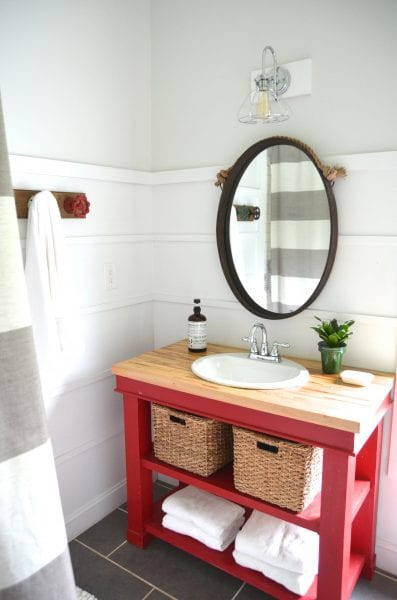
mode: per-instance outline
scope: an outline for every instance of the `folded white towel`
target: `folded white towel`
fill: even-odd
[[[162,505],[163,511],[177,518],[193,524],[200,530],[215,538],[219,539],[230,533],[236,523],[240,521],[245,512],[244,508],[234,503],[199,489],[192,486],[186,486],[166,498]]]
[[[317,533],[254,510],[252,514],[236,537],[235,547],[237,551],[276,567],[284,568],[297,573],[317,572],[318,566],[319,537]]]
[[[280,584],[296,594],[303,595],[308,591],[317,573],[309,572],[303,574],[290,571],[279,567],[275,567],[234,549],[233,556],[236,562],[240,565],[260,572],[267,577]]]
[[[166,513],[163,518],[162,524],[165,527],[183,535],[187,535],[199,541],[210,548],[221,551],[225,550],[234,540],[240,528],[244,522],[244,517],[241,517],[227,533],[227,534],[220,537],[214,537],[203,531],[190,522],[174,517],[171,515]]]

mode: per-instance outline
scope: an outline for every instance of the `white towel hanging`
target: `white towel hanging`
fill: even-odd
[[[46,397],[53,388],[59,386],[64,378],[64,357],[81,345],[76,334],[76,329],[73,325],[73,318],[70,299],[70,289],[67,283],[67,274],[65,268],[65,245],[59,208],[55,198],[49,191],[43,191],[34,195],[29,203],[26,244],[26,260],[25,271],[34,336],[44,394]]]

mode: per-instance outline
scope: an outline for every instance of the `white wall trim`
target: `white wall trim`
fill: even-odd
[[[124,435],[124,431],[120,430],[110,435],[104,436],[100,438],[92,439],[71,448],[64,452],[59,453],[55,457],[55,462],[57,466],[59,466],[79,455],[84,453],[93,448],[101,445],[114,438],[119,437]]]
[[[217,172],[226,166],[210,166],[185,169],[175,169],[167,171],[157,171],[153,172],[65,161],[9,154],[12,177],[22,174],[42,175],[123,183],[143,185],[161,185],[194,182],[215,182]],[[345,155],[330,155],[321,158],[326,163],[337,163],[345,167],[348,172],[369,170],[374,171],[397,170],[397,151],[386,151],[373,153],[361,153]]]
[[[146,243],[151,244],[153,241],[153,234],[122,234],[110,235],[102,234],[104,235],[72,236],[65,236],[65,241],[68,246],[91,245],[100,245],[109,244],[113,245],[118,244],[133,244]],[[26,238],[20,238],[21,247],[26,249]]]
[[[125,234],[109,235],[103,234],[105,235],[79,236],[68,236],[65,238],[68,245],[89,245],[112,244],[126,244],[149,243],[153,242],[153,236],[150,234]]]
[[[393,246],[397,245],[397,236],[371,235],[338,235],[338,244],[345,246]],[[178,243],[185,242],[208,243],[216,243],[216,234],[178,233],[173,233],[171,234],[153,234],[153,241],[156,243]]]
[[[61,395],[69,393],[77,389],[80,389],[89,385],[91,385],[108,378],[112,376],[111,368],[98,372],[82,378],[76,379],[70,382],[64,384],[53,389],[51,394],[51,398],[55,398]]]
[[[217,173],[225,167],[217,166],[211,166],[207,167],[202,167],[187,169],[178,169],[166,171],[158,171],[152,173],[152,185],[158,185],[194,182],[215,182]]]
[[[340,311],[332,311],[336,318],[349,319],[353,319],[363,324],[375,325],[386,325],[392,328],[397,328],[397,317],[380,316],[357,313],[344,312]],[[226,300],[207,297],[202,297],[201,300],[202,305],[223,310],[231,310],[240,311],[244,309],[240,303],[236,300]],[[156,293],[153,297],[154,302],[161,302],[174,304],[191,305],[191,297],[172,295],[164,293]],[[314,313],[320,317],[329,318],[330,310],[324,310],[308,307],[304,312]]]
[[[165,233],[143,234],[94,235],[92,236],[68,236],[64,239],[69,246],[88,245],[121,244],[128,244],[153,243],[157,244],[164,243],[182,243],[186,242],[203,243],[216,243],[216,234],[207,234],[182,232],[183,233]],[[345,246],[393,246],[397,245],[397,236],[377,235],[338,235],[338,244]],[[26,248],[26,238],[20,238],[21,248]]]
[[[378,246],[397,246],[397,236],[371,235],[372,236],[362,235],[342,235],[338,237],[338,244],[345,246],[367,246],[371,247]]]
[[[173,234],[154,234],[153,239],[154,243],[180,243],[184,242],[207,243],[216,243],[216,234],[208,234],[186,233],[175,233]]]
[[[65,516],[65,522],[68,540],[71,540],[84,531],[93,524],[97,522],[114,510],[124,502],[126,497],[126,479],[124,478],[89,501],[81,506],[70,514]]]
[[[152,185],[152,172],[111,167],[89,164],[65,161],[11,154],[9,156],[11,173],[13,177],[17,175],[24,174],[51,176],[84,179],[132,184]]]
[[[148,303],[152,302],[153,298],[153,294],[148,292],[148,293],[140,295],[132,296],[126,298],[98,304],[94,305],[81,306],[79,310],[79,315],[88,315],[103,312],[122,309],[141,304]]]
[[[385,540],[377,538],[376,543],[377,565],[382,570],[392,574],[397,575],[396,569],[397,561],[397,545]]]

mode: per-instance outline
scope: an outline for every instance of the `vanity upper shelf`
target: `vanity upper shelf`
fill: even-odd
[[[379,412],[385,412],[390,401],[389,397],[394,383],[394,374],[377,372],[373,381],[368,387],[360,387],[344,384],[337,375],[326,375],[322,373],[320,362],[311,360],[295,358],[296,362],[306,367],[310,374],[309,380],[303,387],[259,390],[227,387],[203,380],[194,375],[191,369],[191,363],[199,356],[188,351],[186,340],[158,349],[113,365],[112,373],[135,381],[138,387],[140,382],[200,397],[197,403],[197,412],[206,413],[202,399],[206,398],[226,403],[235,408],[242,407],[333,429],[337,429],[352,434],[365,434]],[[242,351],[241,349],[224,346],[209,344],[207,352],[199,355]],[[148,394],[146,389],[141,393]]]

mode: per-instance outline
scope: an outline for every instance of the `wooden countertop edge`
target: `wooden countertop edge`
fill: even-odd
[[[182,341],[115,364],[112,368],[112,374],[164,388],[170,388],[177,391],[205,397],[215,400],[266,412],[279,416],[291,418],[356,434],[360,432],[375,416],[376,410],[366,411],[369,392],[361,388],[339,383],[337,376],[324,375],[321,371],[321,363],[315,360],[285,357],[297,361],[309,370],[311,378],[308,384],[303,387],[272,390],[251,390],[229,387],[211,383],[196,377],[192,372],[190,366],[193,361],[206,354],[192,354],[187,351],[186,342]],[[394,378],[393,374],[371,371],[375,376],[371,391],[384,399],[391,387]],[[243,349],[210,344],[208,348],[207,355],[222,352],[241,352]],[[310,410],[295,405],[296,402],[304,403],[305,397],[312,403]],[[335,414],[339,408],[344,408],[345,416]],[[325,410],[321,410],[321,399],[327,403]],[[266,392],[266,398],[254,397]],[[353,412],[361,411],[361,416],[354,416]],[[272,391],[278,398],[272,399]],[[368,413],[368,417],[364,419],[364,412]],[[350,403],[349,408],[344,404]]]

